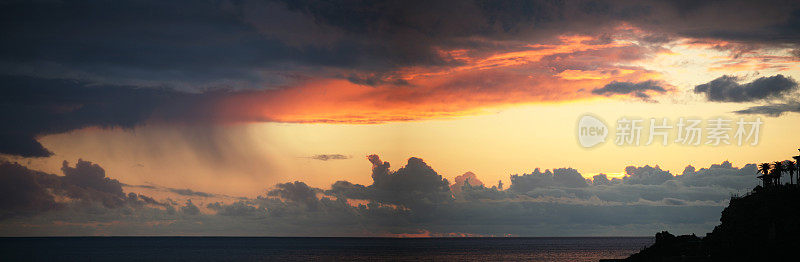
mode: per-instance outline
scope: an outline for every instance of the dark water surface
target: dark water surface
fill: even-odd
[[[371,261],[380,260],[403,261],[453,261],[521,260],[530,261],[597,261],[602,258],[623,258],[653,243],[653,237],[501,238],[292,238],[270,237],[53,237],[49,238],[0,238],[0,261],[52,261],[56,260],[103,261],[251,261],[295,260],[350,260]]]

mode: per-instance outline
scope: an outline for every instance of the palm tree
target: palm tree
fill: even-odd
[[[757,177],[761,179],[762,179],[762,183],[763,187],[767,187],[770,183],[769,176],[769,170],[771,169],[771,165],[768,163],[763,163],[759,165],[759,171],[763,173],[763,175]]]
[[[769,171],[769,177],[771,180],[771,182],[770,182],[773,187],[773,188],[777,188],[779,185],[777,178],[778,177],[777,174],[776,170],[774,168]]]
[[[794,163],[794,169],[796,173],[797,171],[797,177],[795,181],[795,184],[800,184],[800,161],[795,160]]]
[[[793,157],[795,160],[793,164],[794,167],[793,167],[795,171],[797,171],[798,176],[796,185],[797,184],[800,184],[800,155],[796,156],[793,156]],[[798,150],[800,150],[799,148]]]
[[[790,176],[790,184],[794,184],[794,180],[793,177],[794,173],[797,169],[797,168],[796,164],[792,161],[787,161],[786,164],[786,171],[788,171]],[[800,179],[800,175],[799,173],[799,177]]]
[[[783,173],[785,170],[785,166],[784,168],[783,162],[779,161],[775,162],[774,163],[774,168],[776,175],[776,181],[777,185],[781,185],[781,183],[780,179],[782,175],[782,171]]]

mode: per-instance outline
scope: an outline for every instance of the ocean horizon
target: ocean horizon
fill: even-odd
[[[0,238],[2,248],[1,261],[68,261],[81,260],[104,261],[151,261],[155,260],[184,261],[254,261],[277,260],[313,260],[416,261],[423,260],[496,261],[513,260],[542,261],[597,261],[604,259],[624,258],[654,243],[654,237],[434,237],[412,238],[377,237],[263,237],[191,236],[148,237],[134,236],[89,236],[85,237],[6,237]]]

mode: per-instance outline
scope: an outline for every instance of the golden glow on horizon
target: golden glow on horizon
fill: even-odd
[[[760,145],[752,147],[723,146],[719,147],[705,146],[691,147],[673,144],[664,147],[659,144],[635,147],[619,147],[610,142],[597,148],[585,149],[579,146],[575,137],[575,125],[579,116],[590,111],[610,124],[621,116],[677,118],[683,116],[706,118],[723,115],[740,106],[717,104],[674,105],[662,104],[596,101],[591,103],[538,105],[519,107],[498,113],[447,120],[432,120],[371,125],[325,124],[291,124],[269,123],[243,125],[214,138],[216,143],[232,143],[220,153],[229,156],[226,161],[208,162],[214,157],[201,154],[194,146],[177,132],[151,127],[139,128],[135,131],[91,129],[43,138],[45,145],[58,153],[56,157],[34,161],[37,166],[57,174],[62,159],[73,161],[79,157],[96,162],[107,169],[109,175],[129,184],[144,184],[148,182],[164,186],[240,196],[255,196],[277,183],[299,180],[324,189],[337,180],[348,180],[355,183],[370,184],[371,166],[364,156],[375,153],[392,164],[392,170],[402,167],[408,157],[420,157],[449,180],[468,171],[474,172],[487,186],[495,185],[499,179],[509,186],[508,175],[529,173],[536,168],[548,169],[564,167],[576,168],[587,178],[599,173],[605,173],[611,177],[618,177],[628,165],[657,165],[677,175],[689,164],[699,168],[729,160],[736,166],[781,158],[795,151],[800,142],[796,137],[800,130],[800,117],[793,115],[777,118],[765,118]],[[324,153],[336,153],[353,156],[353,159],[321,161],[312,160],[306,157]],[[153,150],[155,140],[170,146]],[[626,112],[619,112],[620,107],[627,108]],[[139,161],[144,167],[134,167]]]
[[[369,185],[371,165],[363,157],[377,153],[395,169],[403,166],[409,157],[420,157],[449,180],[470,170],[489,187],[501,180],[509,186],[508,175],[529,173],[538,167],[544,169],[574,167],[588,178],[601,172],[618,178],[628,165],[658,165],[678,175],[689,163],[699,169],[729,159],[735,166],[783,158],[800,147],[800,115],[789,114],[776,118],[763,117],[762,139],[758,146],[690,147],[672,144],[620,148],[610,142],[596,149],[582,149],[575,138],[575,123],[582,114],[591,113],[604,119],[610,126],[621,116],[666,118],[695,117],[706,119],[718,116],[738,117],[729,113],[757,104],[708,103],[690,91],[694,86],[727,74],[750,79],[780,73],[800,80],[797,58],[789,58],[786,50],[749,51],[738,59],[718,48],[730,43],[680,42],[653,53],[646,59],[620,60],[625,52],[642,51],[627,43],[613,42],[606,45],[587,45],[585,37],[562,38],[562,46],[543,45],[534,50],[474,57],[464,50],[448,50],[453,58],[469,62],[464,67],[445,69],[405,68],[395,77],[409,81],[407,86],[366,86],[335,79],[313,79],[288,88],[232,96],[216,105],[215,109],[231,123],[214,126],[161,126],[153,124],[131,130],[90,128],[41,138],[42,143],[57,154],[51,158],[22,160],[48,172],[59,173],[62,159],[73,162],[80,158],[99,163],[111,177],[130,184],[153,184],[238,196],[255,196],[276,183],[299,180],[324,189],[339,179]],[[636,82],[653,79],[662,80],[674,87],[668,94],[652,97],[660,103],[646,103],[632,98],[625,100],[599,98],[589,92],[612,81]],[[563,54],[574,59],[576,50],[598,52],[578,58],[603,66],[594,69],[553,72],[540,62],[545,54]],[[353,159],[320,161],[307,158],[316,154],[349,154]],[[276,121],[285,123],[246,121]]]

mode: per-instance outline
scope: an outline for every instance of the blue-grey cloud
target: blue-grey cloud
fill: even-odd
[[[593,94],[608,96],[615,95],[630,95],[643,100],[650,100],[650,96],[647,92],[664,93],[668,90],[663,87],[663,83],[652,80],[640,82],[619,82],[615,81],[604,86],[603,87],[592,90]]]
[[[389,163],[381,161],[377,155],[370,155],[367,159],[373,164],[372,174],[373,184],[368,186],[353,184],[347,181],[337,181],[327,193],[342,198],[366,199],[413,209],[427,209],[442,203],[452,202],[453,197],[450,187],[450,183],[419,158],[409,158],[405,166],[395,171],[389,169]]]
[[[722,76],[707,83],[695,86],[694,92],[698,94],[704,94],[709,101],[720,102],[749,102],[762,100],[783,98],[798,89],[798,82],[792,78],[780,74],[770,77],[761,77],[748,83],[741,83],[739,78],[732,76]]]
[[[132,193],[124,194],[121,183],[115,179],[107,177],[103,168],[96,164],[79,159],[73,168],[68,162],[64,160],[62,168],[63,176],[59,176],[29,169],[21,164],[0,160],[0,203],[0,219],[7,219],[17,217],[27,217],[49,211],[56,211],[68,208],[70,204],[58,199],[71,199],[86,205],[98,204],[105,208],[116,209],[126,206],[133,206],[145,204],[163,205],[149,197]]]
[[[188,215],[196,215],[200,214],[200,211],[198,207],[192,203],[191,199],[190,199],[186,201],[185,205],[181,207],[181,213]]]
[[[783,103],[778,103],[765,105],[755,106],[740,110],[734,111],[734,113],[741,114],[750,114],[765,115],[775,117],[781,116],[785,113],[789,113],[793,112],[796,113],[800,113],[800,102],[794,101]]]
[[[551,171],[546,169],[545,172],[541,172],[539,167],[529,174],[517,175],[510,176],[511,182],[510,190],[517,193],[526,193],[533,189],[543,187],[560,187],[575,188],[586,187],[587,183],[577,170],[570,168],[558,168]]]
[[[279,197],[288,201],[307,204],[311,207],[315,207],[317,200],[316,194],[322,190],[311,187],[304,183],[305,182],[296,181],[294,182],[277,184],[274,189],[268,191],[267,196]]]
[[[205,211],[195,204],[200,196],[185,202],[166,200],[160,203],[145,196],[133,194],[123,195],[117,182],[107,177],[100,166],[84,161],[65,169],[74,179],[33,171],[21,165],[5,162],[0,165],[0,186],[6,185],[0,194],[4,199],[0,206],[4,220],[0,221],[0,235],[24,235],[58,232],[65,235],[100,234],[99,228],[83,226],[87,222],[114,222],[102,228],[120,235],[133,234],[173,235],[178,234],[273,235],[300,236],[347,236],[413,233],[423,230],[435,233],[455,232],[490,235],[514,234],[523,236],[570,235],[648,234],[667,225],[673,230],[685,233],[709,231],[718,221],[718,216],[731,193],[743,193],[756,185],[755,166],[751,164],[738,168],[727,162],[700,169],[688,168],[680,176],[655,167],[628,167],[625,178],[610,180],[599,175],[593,180],[583,180],[578,170],[563,168],[519,176],[512,180],[511,189],[488,188],[482,185],[462,187],[461,192],[454,194],[443,186],[446,181],[420,158],[411,158],[406,166],[394,171],[376,156],[371,156],[374,177],[384,182],[366,186],[344,181],[337,182],[328,190],[312,187],[300,181],[276,185],[262,196],[229,202],[204,203]],[[70,201],[54,201],[62,196],[70,196]],[[36,225],[22,228],[18,225]],[[158,221],[171,221],[163,225]]]

